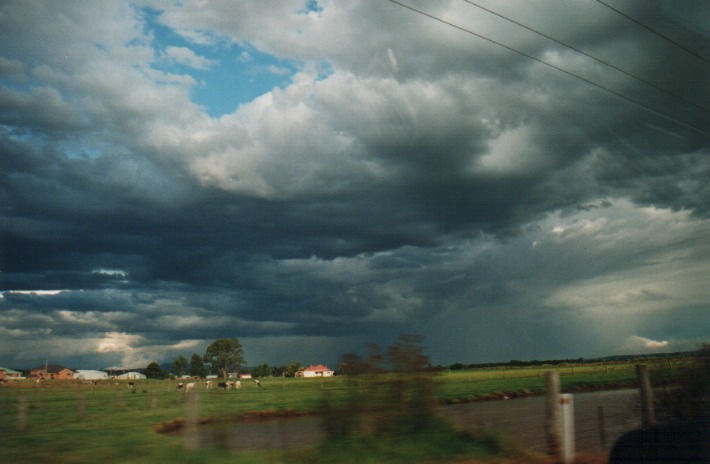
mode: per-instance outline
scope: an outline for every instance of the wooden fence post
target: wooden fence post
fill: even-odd
[[[643,428],[651,427],[655,421],[653,392],[651,386],[648,368],[644,365],[638,364],[636,367],[636,372],[639,385],[642,414],[642,422]]]
[[[187,396],[186,417],[184,436],[186,449],[191,450],[196,450],[200,449],[200,433],[198,421],[198,395],[197,391],[185,392]]]
[[[117,407],[121,409],[125,408],[125,402],[123,393],[123,389],[117,388],[116,393],[116,401]]]
[[[79,392],[78,395],[77,402],[78,414],[78,418],[83,421],[86,417],[86,405],[85,396],[84,392]]]
[[[598,425],[598,429],[600,444],[603,449],[606,449],[606,442],[605,423],[605,419],[603,407],[602,405],[597,406]]]
[[[24,431],[26,428],[27,401],[24,394],[19,397],[17,413],[16,430],[20,432]]]
[[[557,371],[546,371],[546,384],[547,388],[546,403],[546,416],[545,425],[547,441],[547,451],[549,455],[559,459],[560,455],[560,434],[561,426],[560,419],[559,396],[560,391],[559,374]]]

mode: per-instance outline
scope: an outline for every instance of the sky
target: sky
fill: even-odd
[[[0,7],[0,367],[29,368],[48,362],[78,368],[138,367],[200,353],[217,338],[240,338],[248,365],[336,364],[343,353],[364,351],[368,343],[390,346],[400,334],[419,334],[433,365],[691,351],[710,338],[710,3],[703,1],[402,0],[322,1],[142,0],[113,2],[5,0]]]

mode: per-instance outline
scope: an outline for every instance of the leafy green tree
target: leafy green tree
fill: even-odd
[[[176,375],[181,376],[185,374],[186,368],[188,364],[188,360],[183,356],[181,355],[177,357],[173,363],[173,368]]]
[[[164,372],[157,362],[151,362],[146,368],[144,372],[146,378],[151,379],[164,379],[166,376],[165,370]]]
[[[210,363],[213,369],[220,373],[222,378],[227,378],[230,372],[237,372],[240,366],[246,362],[243,355],[243,349],[240,341],[236,338],[226,338],[216,340],[210,345],[209,345],[203,358],[204,362]]]
[[[203,357],[197,353],[193,353],[190,362],[189,370],[189,374],[192,376],[201,378],[206,376],[207,370],[204,364]]]
[[[301,366],[301,363],[297,361],[294,361],[286,367],[285,371],[285,375],[289,377],[294,377],[296,373],[300,370]]]
[[[345,408],[352,413],[343,415],[326,400],[323,406],[325,413],[325,430],[329,437],[334,439],[351,438],[364,429],[366,418],[362,405],[374,406],[374,410],[367,412],[367,416],[374,419],[377,434],[392,436],[414,435],[435,429],[438,425],[435,411],[436,401],[434,374],[428,367],[430,361],[423,351],[421,335],[400,335],[398,342],[383,353],[376,344],[368,344],[369,354],[366,358],[353,353],[345,354],[342,359],[341,368],[347,373],[346,380],[358,388],[349,389]]]

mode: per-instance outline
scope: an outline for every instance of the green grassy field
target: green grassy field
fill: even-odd
[[[0,463],[22,463],[48,460],[55,463],[119,462],[212,462],[216,463],[289,462],[305,460],[308,452],[239,452],[214,449],[187,450],[181,436],[155,432],[162,425],[188,415],[189,395],[175,391],[176,381],[137,380],[135,390],[128,389],[125,381],[103,381],[94,386],[78,381],[55,381],[37,385],[28,379],[3,384],[0,388]],[[228,421],[250,413],[265,412],[272,414],[315,413],[321,410],[326,393],[331,407],[337,410],[359,389],[366,388],[358,381],[339,376],[325,379],[264,378],[259,389],[252,382],[243,382],[244,388],[238,391],[204,390],[204,382],[197,381],[197,416],[200,421]],[[493,398],[497,396],[542,393],[545,388],[544,371],[554,369],[548,365],[515,369],[462,370],[441,372],[434,377],[436,402],[447,403]],[[557,366],[563,391],[593,390],[604,387],[616,388],[634,386],[635,372],[632,362],[605,365],[581,365]],[[675,359],[672,370],[666,361],[643,361],[650,366],[654,383],[669,383],[691,359]],[[377,404],[364,406],[376,409]]]

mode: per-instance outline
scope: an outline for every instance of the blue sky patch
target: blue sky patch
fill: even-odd
[[[142,9],[141,14],[145,22],[146,31],[153,36],[153,46],[158,57],[153,67],[162,71],[177,74],[187,74],[194,78],[197,83],[192,90],[193,101],[203,106],[210,117],[217,117],[234,112],[243,103],[251,101],[276,87],[284,87],[290,83],[291,79],[298,69],[298,62],[279,59],[271,55],[263,53],[248,45],[239,45],[222,40],[215,44],[203,45],[190,43],[174,31],[157,20],[159,12],[149,9]],[[178,52],[184,59],[174,59]]]

